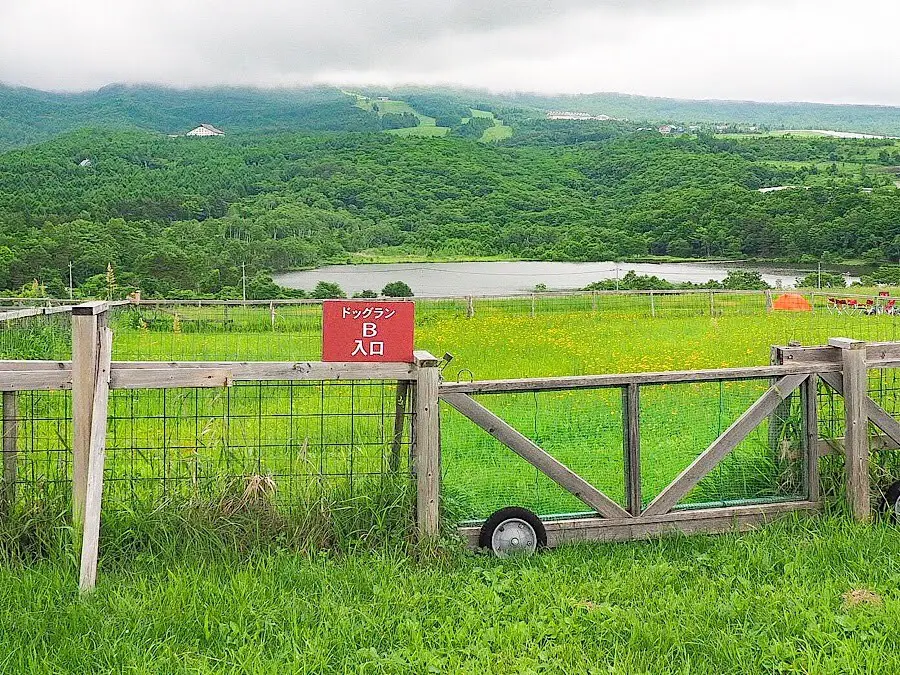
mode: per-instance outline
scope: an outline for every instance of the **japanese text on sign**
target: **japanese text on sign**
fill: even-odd
[[[412,362],[414,323],[414,303],[404,301],[389,301],[385,302],[344,300],[330,300],[323,303],[323,361]]]

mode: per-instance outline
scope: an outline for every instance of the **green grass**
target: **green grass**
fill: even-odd
[[[494,124],[496,125],[485,130],[480,140],[486,142],[493,142],[503,140],[512,136],[513,135],[513,131],[512,127],[500,124]]]
[[[900,669],[900,575],[894,562],[900,557],[900,529],[888,526],[857,526],[840,517],[824,517],[804,522],[788,521],[751,534],[669,539],[645,543],[571,546],[529,559],[502,561],[454,551],[417,560],[399,549],[342,556],[302,556],[278,550],[240,554],[216,549],[127,554],[101,565],[101,584],[92,598],[77,598],[71,565],[58,561],[0,568],[0,666],[4,672],[315,673],[774,673],[890,673]],[[875,594],[875,604],[847,605],[842,596],[860,588]]]
[[[415,115],[419,121],[419,126],[413,127],[385,130],[390,134],[403,137],[443,137],[449,132],[449,128],[436,126],[436,118],[421,114],[406,102],[399,100],[376,100],[357,95],[356,106],[368,111],[372,111],[376,105],[379,116],[389,113],[401,114],[408,113]]]
[[[416,344],[437,354],[452,353],[455,358],[443,373],[447,380],[673,370],[768,364],[770,346],[795,340],[817,345],[834,336],[895,340],[898,324],[897,318],[835,315],[820,306],[815,314],[765,313],[762,295],[716,295],[710,318],[708,294],[655,297],[652,311],[646,296],[585,296],[564,298],[536,297],[533,317],[531,300],[477,300],[474,318],[466,318],[466,301],[419,302]],[[255,389],[237,386],[227,402],[215,390],[196,399],[191,392],[174,393],[165,404],[171,416],[182,419],[174,446],[186,448],[184,458],[170,461],[170,470],[190,474],[190,466],[200,465],[202,474],[215,474],[217,465],[235,470],[253,465],[254,446],[265,447],[257,471],[279,475],[296,471],[298,447],[310,448],[313,467],[321,465],[327,436],[303,418],[323,409],[312,391],[267,387],[266,424],[253,426]],[[133,312],[122,313],[115,323],[114,356],[119,359],[180,360],[315,360],[320,355],[319,308],[315,305],[278,307],[274,324],[267,308],[187,306],[162,312],[144,310],[138,323]],[[483,396],[480,401],[618,501],[623,502],[621,408],[618,390]],[[644,388],[642,413],[645,501],[649,501],[765,391],[766,381],[717,385],[678,385]],[[482,518],[503,505],[518,504],[545,515],[583,510],[584,506],[449,408],[442,427],[444,485],[462,518]],[[774,462],[766,422],[685,500],[686,504],[803,495],[795,470]],[[391,415],[391,393],[353,404],[389,411],[356,426],[357,440],[366,439],[367,452],[342,452],[326,460],[336,473],[350,461],[379,465],[386,452],[387,439],[379,439],[379,424]],[[226,404],[232,416],[252,418],[239,440],[220,421]],[[326,423],[334,438],[349,435],[348,418],[332,418]],[[134,433],[127,410],[121,416],[123,452]],[[794,426],[780,440],[796,454],[800,431]],[[138,437],[152,437],[162,431],[148,421],[138,427]],[[235,448],[251,456],[223,464],[216,457],[233,455]],[[200,412],[211,419],[198,430],[190,419]],[[164,405],[145,392],[147,411]],[[346,394],[336,389],[333,400],[351,406]],[[139,462],[130,473],[144,474]],[[288,479],[281,492],[294,488]],[[286,414],[297,421],[281,423]]]
[[[893,672],[900,664],[899,528],[886,524],[855,526],[839,513],[803,521],[789,519],[752,534],[668,539],[644,543],[572,546],[526,560],[499,561],[465,552],[450,538],[436,552],[412,548],[409,479],[369,480],[350,491],[340,472],[383,460],[390,443],[380,437],[382,404],[392,418],[393,390],[369,399],[336,388],[330,396],[274,383],[260,399],[253,384],[222,390],[119,393],[113,396],[99,588],[92,598],[78,599],[65,522],[67,498],[36,478],[32,509],[19,509],[0,531],[0,671],[8,672],[595,672]],[[648,297],[625,296],[476,300],[474,317],[466,318],[466,301],[424,301],[417,309],[416,346],[456,356],[443,375],[448,380],[699,368],[766,364],[770,345],[796,340],[812,345],[834,336],[895,340],[899,318],[835,315],[818,306],[813,314],[765,313],[762,296],[716,295],[711,317],[708,295],[655,297],[653,318]],[[319,307],[279,306],[273,327],[269,308],[184,307],[166,312],[118,310],[112,321],[115,359],[305,360],[319,358]],[[621,406],[617,390],[482,396],[480,400],[616,499],[623,500]],[[545,513],[584,510],[582,506],[461,417],[447,411],[442,421],[445,526],[513,503]],[[667,483],[766,388],[763,382],[646,387],[642,389],[642,477],[645,500]],[[765,424],[689,496],[689,502],[800,494],[796,476],[772,457]],[[20,403],[20,414],[46,420],[20,432],[36,476],[65,449],[56,420],[64,414],[68,393],[56,392]],[[59,352],[59,336],[36,333],[30,322],[22,340]],[[861,589],[877,594],[879,604],[845,607],[842,594]],[[311,423],[322,410],[338,415],[352,405],[372,419],[327,418],[325,427]],[[160,470],[184,480],[165,496],[155,491]],[[297,469],[296,463],[310,462],[309,479],[295,484],[279,476]],[[273,475],[274,489],[248,490],[251,474]],[[316,478],[322,465],[336,480]],[[166,437],[168,457],[156,450]],[[893,403],[894,381],[884,394]],[[345,445],[322,452],[334,440]]]

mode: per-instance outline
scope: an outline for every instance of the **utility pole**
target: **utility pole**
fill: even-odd
[[[70,260],[68,264],[69,278],[69,298],[71,302],[73,299],[73,265]]]
[[[242,263],[242,293],[243,301],[245,304],[247,299],[246,292],[246,276],[245,263]]]

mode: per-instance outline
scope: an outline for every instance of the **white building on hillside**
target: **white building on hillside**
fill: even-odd
[[[185,135],[189,136],[200,137],[216,136],[220,136],[224,135],[224,132],[210,124],[205,123],[190,131]]]

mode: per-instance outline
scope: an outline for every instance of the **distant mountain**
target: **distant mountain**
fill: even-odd
[[[175,89],[159,87],[110,85],[94,92],[71,94],[50,93],[32,89],[0,86],[0,150],[48,139],[60,133],[86,127],[114,128],[118,129],[137,128],[167,133],[184,133],[202,123],[210,123],[226,131],[304,130],[311,131],[375,131],[381,128],[378,115],[355,106],[355,98],[331,87],[273,90],[234,88]]]
[[[615,93],[593,94],[551,97],[532,94],[516,94],[505,97],[510,104],[560,110],[574,110],[596,115],[603,114],[615,117],[656,122],[707,123],[738,123],[762,125],[775,129],[823,129],[887,135],[900,135],[900,107],[865,105],[842,105],[807,103],[771,103],[747,101],[691,100],[637,96]]]
[[[555,111],[579,112],[654,124],[670,123],[697,124],[733,123],[764,126],[773,129],[820,129],[900,136],[900,107],[868,105],[844,105],[809,103],[780,103],[722,100],[696,100],[652,97],[613,93],[601,93],[570,95],[544,95],[532,93],[515,93],[495,94],[483,90],[437,89],[418,87],[401,87],[392,89],[370,88],[364,91],[368,96],[388,95],[406,100],[418,98],[440,102],[465,102],[486,109],[510,108],[533,113]]]
[[[282,130],[321,132],[378,131],[388,128],[384,112],[375,110],[380,98],[404,103],[397,111],[411,111],[437,127],[460,128],[476,111],[490,111],[517,132],[513,142],[528,143],[530,138],[599,138],[611,131],[577,121],[551,127],[545,124],[548,111],[569,111],[627,119],[637,123],[726,123],[755,124],[774,129],[825,129],[900,136],[900,108],[880,106],[685,100],[603,93],[565,96],[548,96],[528,93],[496,94],[487,91],[429,87],[365,88],[349,93],[330,86],[272,90],[241,88],[171,89],[166,87],[111,85],[90,93],[62,94],[0,85],[0,150],[42,141],[64,132],[87,127],[124,129],[135,128],[171,134],[182,134],[205,121],[228,132]],[[357,99],[357,93],[368,99]]]

